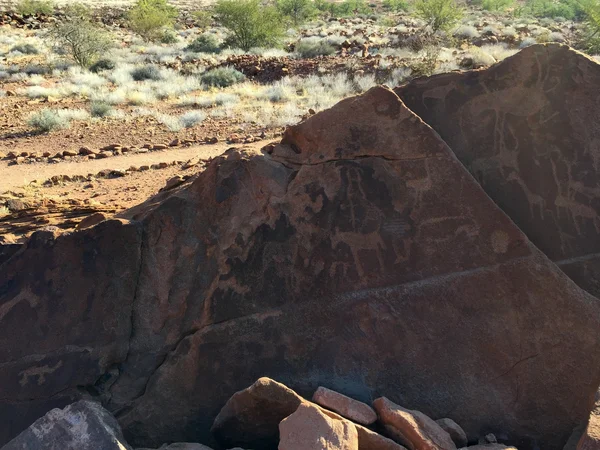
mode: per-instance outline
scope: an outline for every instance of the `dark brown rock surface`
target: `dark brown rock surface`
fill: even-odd
[[[561,449],[574,427],[587,418],[600,377],[600,305],[558,270],[487,196],[443,141],[388,89],[374,88],[362,96],[351,98],[289,130],[269,156],[231,150],[210,164],[203,173],[123,215],[129,223],[111,221],[19,251],[0,266],[0,378],[11,382],[1,394],[0,414],[14,414],[19,406],[37,413],[74,387],[97,396],[115,413],[131,445],[155,448],[165,442],[199,442],[212,446],[209,431],[214,418],[230,396],[264,375],[277,379],[307,398],[321,384],[365,403],[379,395],[434,418],[453,417],[472,440],[489,431],[525,450],[538,446],[547,450]],[[21,387],[18,373],[42,367],[65,367],[72,344],[93,350],[70,372],[50,372]],[[22,329],[36,330],[32,344],[14,338]],[[39,355],[53,360],[32,363]],[[94,316],[93,324],[81,319]]]
[[[597,101],[597,93],[600,88],[600,64],[562,44],[533,45],[487,70],[445,74],[415,80],[394,90],[409,107],[436,130],[491,197],[515,222],[540,249],[582,287],[600,297],[600,140],[600,108]]]

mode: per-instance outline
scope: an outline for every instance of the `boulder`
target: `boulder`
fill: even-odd
[[[406,446],[410,450],[456,450],[456,447],[449,434],[445,431],[434,421],[421,412],[407,409],[395,404],[386,398],[382,397],[374,400],[373,405],[377,412],[379,419],[393,438],[398,442]]]
[[[76,225],[76,229],[83,229],[92,227],[106,220],[110,217],[106,214],[101,212],[97,212],[88,216],[83,219]]]
[[[415,80],[395,90],[409,108],[435,129],[490,196],[526,234],[532,242],[583,288],[600,297],[600,147],[596,144],[600,139],[600,126],[596,94],[600,88],[600,65],[592,59],[564,45],[546,44],[531,46],[487,70],[458,73],[454,72]]]
[[[173,443],[171,444],[166,444],[155,450],[212,450],[211,448],[201,444],[195,443]],[[138,450],[154,450],[152,449],[145,449],[139,448]]]
[[[600,416],[596,415],[592,415],[589,421],[584,434],[580,440],[577,446],[577,450],[600,450]]]
[[[374,410],[366,404],[353,399],[344,395],[323,387],[319,387],[312,396],[312,401],[324,407],[334,411],[358,424],[367,425],[373,424],[377,420],[377,416]]]
[[[467,437],[464,431],[456,422],[451,419],[446,418],[436,420],[436,422],[442,429],[448,433],[453,441],[457,447],[463,447],[467,446],[468,442]]]
[[[284,385],[268,378],[264,377],[259,379],[251,386],[234,394],[227,402],[215,419],[211,430],[214,435],[223,446],[245,445],[251,448],[275,448],[279,440],[279,423],[287,417],[294,413],[305,400],[293,391]]]
[[[249,387],[234,394],[220,411],[213,424],[212,432],[223,448],[235,445],[244,445],[250,448],[276,448],[280,439],[279,432],[279,423],[296,411],[300,404],[309,404],[319,409],[325,415],[335,420],[343,420],[342,416],[323,408],[304,399],[288,387],[269,378],[262,377]],[[403,450],[404,448],[393,441],[360,425],[356,425],[359,443],[359,450]]]
[[[496,444],[483,444],[466,447],[464,447],[458,450],[519,450],[515,447],[505,446],[506,445],[494,443]]]
[[[590,415],[588,422],[576,428],[563,450],[600,450],[600,399],[597,395],[596,400],[595,408]]]
[[[319,408],[307,403],[302,403],[294,413],[285,419],[279,424],[280,436],[279,450],[358,450],[358,437],[356,429],[352,423],[346,420],[335,420],[325,415]]]
[[[0,423],[11,422],[3,437],[18,432],[57,403],[91,392],[116,414],[130,445],[155,448],[166,442],[199,442],[214,447],[209,428],[228,398],[264,375],[277,379],[307,398],[321,385],[363,402],[384,395],[396,403],[436,418],[451,415],[474,441],[484,428],[525,449],[560,450],[576,425],[587,420],[600,375],[600,305],[552,264],[493,202],[434,131],[408,109],[392,91],[377,86],[361,96],[349,98],[289,129],[269,156],[242,149],[228,151],[181,188],[163,192],[119,216],[91,228],[42,240],[35,238],[0,266]],[[28,340],[16,338],[28,329]]]
[[[406,448],[392,440],[377,433],[363,426],[355,424],[358,435],[359,445],[359,450],[406,450]]]
[[[126,450],[130,448],[124,440],[121,430],[116,419],[97,403],[86,401],[79,401],[61,409],[53,409],[4,446],[1,450]]]

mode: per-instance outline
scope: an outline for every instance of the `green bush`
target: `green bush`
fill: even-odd
[[[178,40],[177,36],[173,31],[169,30],[165,30],[160,38],[160,42],[164,44],[174,44],[178,42]]]
[[[162,78],[161,74],[159,70],[156,66],[152,65],[147,65],[145,66],[137,67],[131,71],[132,78],[136,81],[143,81],[150,80],[157,81]]]
[[[211,25],[212,21],[211,15],[209,11],[202,10],[198,10],[191,13],[191,14],[194,19],[196,27],[203,29],[207,28]]]
[[[113,112],[112,106],[106,103],[102,102],[92,102],[90,108],[92,117],[106,117],[110,116]]]
[[[116,66],[115,62],[111,60],[107,59],[99,59],[99,60],[94,63],[94,64],[90,66],[89,70],[94,73],[98,73],[102,71],[109,70],[113,70]]]
[[[576,8],[573,2],[566,0],[527,0],[525,7],[526,11],[533,16],[541,18],[545,17],[552,18],[560,17],[571,20],[575,18],[576,14]]]
[[[366,14],[371,11],[365,0],[345,0],[340,3],[330,3],[330,10],[332,15],[336,17],[347,16],[358,14]]]
[[[297,26],[305,22],[309,19],[315,16],[316,12],[316,8],[315,8],[312,0],[277,0],[277,7],[281,14],[286,17],[289,17],[292,23]]]
[[[59,111],[45,108],[31,115],[28,120],[28,125],[40,132],[48,132],[59,129],[67,128],[69,125],[69,120],[64,116],[59,113]]]
[[[226,40],[226,45],[247,51],[254,47],[271,47],[279,44],[284,34],[282,17],[277,9],[271,6],[262,6],[259,0],[218,0],[214,10],[216,21],[229,30],[230,34]]]
[[[230,67],[223,67],[210,70],[201,75],[200,79],[202,83],[212,87],[228,87],[236,83],[243,81],[245,77],[242,73],[235,69]]]
[[[159,41],[164,35],[165,29],[172,28],[174,21],[177,16],[177,9],[167,4],[167,0],[137,0],[136,4],[130,10],[128,14],[129,23],[132,30],[143,38],[150,41]]]
[[[112,44],[109,35],[95,26],[91,21],[80,19],[69,19],[63,22],[59,22],[55,27],[52,34],[58,48],[64,53],[68,55],[81,67],[88,68],[98,59],[98,57],[108,51]]]
[[[483,0],[481,4],[482,8],[489,11],[504,11],[513,6],[514,4],[514,0]]]
[[[327,0],[314,0],[313,4],[316,9],[320,12],[324,14],[333,14],[333,10],[335,9],[335,4]]]
[[[586,51],[590,54],[596,54],[600,53],[600,4],[594,0],[578,0],[578,6],[583,12],[586,24],[586,29],[582,39],[581,45],[585,51]]]
[[[318,56],[325,56],[333,54],[335,51],[334,47],[328,44],[325,39],[306,39],[299,41],[295,48],[296,52],[300,54],[302,58],[312,58]]]
[[[63,10],[63,14],[70,20],[75,20],[77,19],[89,21],[92,19],[92,13],[91,9],[87,6],[81,3],[71,3],[73,4],[66,5]]]
[[[10,52],[18,52],[24,54],[31,55],[38,54],[39,52],[37,48],[31,44],[21,44],[13,46],[10,50]]]
[[[221,51],[218,39],[213,34],[205,33],[207,34],[200,35],[185,48],[186,51],[194,52],[199,53],[218,53]]]
[[[21,0],[16,6],[16,11],[20,14],[27,16],[39,14],[47,15],[51,15],[54,11],[54,3],[49,0]]]
[[[403,11],[408,11],[409,7],[408,2],[405,0],[383,0],[383,7],[388,10],[396,12]]]
[[[431,76],[435,71],[439,63],[439,55],[441,50],[439,45],[432,44],[425,47],[423,56],[421,58],[414,61],[410,64],[411,74],[412,77]]]
[[[421,18],[426,21],[428,25],[432,28],[434,32],[439,30],[448,31],[455,27],[463,15],[463,9],[457,4],[455,0],[417,0],[414,4],[416,14]]]

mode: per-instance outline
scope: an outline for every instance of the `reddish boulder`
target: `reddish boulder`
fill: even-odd
[[[284,419],[294,413],[305,400],[286,386],[268,378],[264,377],[259,379],[251,386],[234,394],[221,410],[214,421],[211,431],[222,445],[227,447],[242,445],[252,448],[271,448],[276,446],[279,441],[279,423]]]
[[[359,424],[365,425],[369,425],[373,423],[377,420],[377,416],[374,410],[369,406],[364,403],[358,401],[344,395],[323,387],[319,387],[314,393],[312,398],[313,402],[336,412],[342,416],[347,418]]]
[[[585,431],[577,443],[576,450],[600,450],[600,415],[592,414],[585,429]]]
[[[600,122],[598,116],[597,92],[600,88],[600,64],[588,57],[561,44],[533,45],[487,70],[449,73],[415,80],[394,90],[410,108],[435,129],[490,196],[543,252],[571,277],[576,283],[596,296],[600,296],[600,149]]]
[[[96,212],[86,217],[79,222],[76,226],[78,230],[92,227],[106,220],[110,217],[106,214],[101,212]]]
[[[407,447],[411,450],[456,450],[456,447],[449,434],[445,431],[434,421],[421,412],[413,410],[409,410],[395,404],[386,398],[382,397],[375,400],[373,404],[376,410],[380,420],[384,425],[386,429],[394,439]]]
[[[280,436],[279,450],[358,450],[358,437],[356,429],[352,423],[346,420],[338,420],[328,417],[317,407],[308,403],[302,403],[294,413],[285,419],[279,424]]]
[[[377,433],[363,426],[355,424],[358,435],[359,445],[359,450],[406,450],[406,448],[392,440]]]
[[[453,441],[457,447],[463,447],[467,446],[468,441],[466,435],[464,431],[456,422],[451,419],[446,418],[436,420],[436,422],[442,429],[448,433]]]
[[[513,447],[506,446],[502,444],[496,444],[482,444],[466,447],[464,447],[458,450],[518,450],[517,448]]]

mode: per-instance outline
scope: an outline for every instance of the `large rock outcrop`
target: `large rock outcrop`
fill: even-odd
[[[416,80],[394,90],[409,107],[436,130],[491,197],[515,222],[537,246],[583,288],[600,297],[600,107],[597,94],[600,87],[600,64],[562,44],[533,45],[489,69],[460,73],[450,73]]]
[[[211,444],[209,431],[214,418],[230,396],[263,375],[278,379],[308,397],[320,384],[365,402],[380,395],[436,419],[448,417],[458,421],[471,439],[490,432],[524,450],[539,447],[549,450],[561,449],[574,427],[587,418],[600,377],[600,306],[595,298],[581,290],[539,251],[485,193],[442,140],[387,88],[374,88],[362,96],[350,98],[288,130],[281,143],[262,156],[233,150],[215,161],[195,179],[124,214],[129,223],[109,221],[35,246],[36,238],[0,266],[0,378],[11,384],[0,383],[0,414],[8,418],[23,408],[39,413],[74,389],[94,395],[116,414],[131,445],[153,447],[176,440]],[[33,344],[17,337],[22,330],[35,330]],[[74,345],[83,365],[67,365]]]

